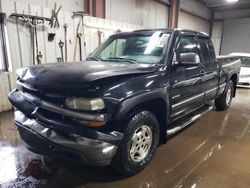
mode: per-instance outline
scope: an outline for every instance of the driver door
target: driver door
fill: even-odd
[[[183,116],[188,114],[199,107],[204,104],[204,91],[202,85],[202,79],[204,75],[204,67],[202,63],[186,65],[188,64],[181,64],[180,59],[181,54],[190,53],[194,53],[198,55],[197,39],[195,35],[183,35],[180,39],[177,45],[176,49],[175,58],[173,62],[172,69],[170,75],[170,87],[171,85],[170,94],[170,105],[171,103],[170,121],[177,119]]]

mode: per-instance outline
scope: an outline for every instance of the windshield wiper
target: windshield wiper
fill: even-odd
[[[132,64],[136,64],[137,63],[134,59],[126,58],[118,57],[114,57],[112,58],[108,58],[104,60],[122,60],[124,62],[128,62]]]
[[[98,61],[103,61],[103,59],[92,56],[89,57],[85,59],[87,60],[90,61],[88,60],[93,61],[91,60]]]
[[[111,61],[122,60],[122,62],[128,62],[132,64],[136,64],[137,62],[135,60],[127,58],[117,57],[104,59],[92,56],[89,57],[85,60],[90,61],[94,61],[92,60],[97,61]]]

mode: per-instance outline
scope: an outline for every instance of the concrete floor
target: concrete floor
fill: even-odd
[[[225,112],[220,112],[212,111],[203,116],[202,118],[169,140],[167,144],[159,147],[150,165],[138,175],[128,178],[121,177],[109,168],[94,168],[53,159],[46,159],[27,150],[21,140],[13,124],[13,119],[12,112],[4,113],[0,114],[0,183],[1,187],[94,187],[98,187],[102,188],[109,187],[131,187],[142,188],[165,187],[204,187],[212,188],[249,187],[250,183],[250,96],[250,90],[244,89],[239,89],[230,109]]]

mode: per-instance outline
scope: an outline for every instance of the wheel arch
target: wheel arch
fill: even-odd
[[[160,128],[160,142],[165,144],[166,140],[166,136],[167,120],[169,111],[169,107],[168,96],[166,91],[153,91],[155,92],[150,92],[135,96],[127,99],[121,102],[118,106],[113,115],[113,118],[122,120],[124,119],[130,114],[135,111],[140,109],[144,109],[149,111],[153,113],[156,117],[158,121]]]

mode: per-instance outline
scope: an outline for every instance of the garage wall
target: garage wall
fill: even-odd
[[[180,9],[187,12],[192,13],[192,14],[202,18],[206,20],[209,20],[210,19],[210,15],[211,13],[209,9],[201,3],[196,0],[180,0]]]
[[[250,9],[243,9],[239,10],[237,9],[235,10],[229,10],[220,12],[216,12],[215,15],[215,19],[220,20],[218,19],[223,20],[221,19],[226,20],[230,19],[243,18],[250,18]]]
[[[58,6],[63,5],[62,9],[68,11],[83,11],[84,9],[84,0],[17,0],[17,2],[23,4],[28,4],[32,5],[41,6],[48,8],[53,8],[55,3],[56,1],[57,3],[57,7],[60,7]],[[10,2],[15,2],[16,0],[7,0]],[[5,0],[0,0],[1,1],[7,1]]]
[[[9,78],[9,73],[1,73],[0,71],[0,112],[2,111],[6,111],[11,109],[11,106],[9,102],[8,101],[8,97],[7,97],[9,92],[11,89],[9,83],[10,83],[9,80],[10,76]]]
[[[225,55],[229,53],[236,52],[241,52],[250,53],[250,36],[249,32],[250,26],[250,9],[244,9],[240,10],[236,9],[237,10],[228,10],[221,12],[216,12],[215,15],[215,19],[218,20],[225,20],[222,22],[223,21],[218,21],[220,24],[219,28],[220,27],[223,32],[222,31],[221,50],[221,55]]]
[[[190,29],[204,32],[209,33],[209,22],[203,19],[199,18],[198,17],[185,12],[181,11],[179,17],[179,22],[178,27],[184,29]]]
[[[49,17],[51,16],[51,9],[43,6],[33,5],[17,1],[1,0],[2,11],[7,13],[7,29],[9,33],[9,37],[10,53],[13,71],[9,73],[0,73],[0,112],[10,110],[11,106],[8,100],[7,95],[11,89],[15,88],[16,73],[16,69],[23,67],[32,65],[32,47],[30,29],[25,25],[16,21],[16,19],[9,18],[9,15],[14,12]],[[86,16],[84,19],[84,27],[81,26],[79,32],[83,32],[84,28],[84,35],[86,42],[86,54],[88,54],[94,50],[98,45],[99,37],[98,33],[100,33],[101,41],[103,41],[117,30],[128,31],[134,30],[143,28],[141,26],[104,19],[97,18]],[[64,41],[64,28],[62,27],[58,29],[50,29],[50,28],[47,22],[44,26],[38,28],[39,51],[43,54],[42,63],[48,62],[48,63],[57,61],[57,57],[61,57],[60,49],[58,45],[60,40]],[[76,29],[79,23],[81,23],[79,17],[72,18],[72,12],[64,10],[59,14],[59,21],[62,26],[67,22],[68,28],[67,37],[69,42],[68,45],[68,61],[74,61],[74,52],[76,48],[76,56],[75,60],[78,61],[79,59],[78,41],[76,39]],[[57,34],[53,42],[48,42],[47,35],[48,37],[48,32],[53,32]],[[83,58],[85,58],[84,47],[83,49]],[[84,41],[82,37],[82,46]]]
[[[164,5],[163,3],[159,3],[155,1],[147,0],[121,0],[123,1],[117,0],[106,0],[106,19],[116,20],[119,21],[133,24],[142,26],[146,28],[166,28],[168,25],[168,13],[169,9],[168,6]],[[122,6],[122,11],[121,9]]]
[[[13,71],[9,73],[0,72],[0,112],[10,110],[11,108],[7,95],[14,87],[16,78],[15,73],[16,69],[22,66],[26,66],[30,64],[31,55],[30,52],[31,48],[30,43],[30,34],[27,27],[18,26],[14,21],[9,19],[7,23],[7,28],[9,32],[9,37],[11,57],[11,63],[13,67]],[[49,13],[50,17],[51,10],[50,8],[54,7],[55,0],[17,0],[19,1],[11,0],[0,0],[0,11],[6,12],[8,17],[12,13],[16,12],[21,13],[32,13],[45,16]],[[80,11],[84,10],[83,0],[74,0],[70,1],[66,0],[57,0],[57,7],[62,4],[63,5],[62,10],[70,11]],[[45,37],[46,32],[43,27],[42,32],[38,30],[39,41],[43,41]],[[43,42],[40,43],[41,51],[44,53],[45,50],[52,46],[45,46]],[[47,54],[46,58],[50,58],[50,54]],[[52,55],[55,51],[51,50]],[[16,31],[19,30],[19,32]]]
[[[223,25],[223,21],[215,21],[213,24],[212,38],[212,42],[213,42],[216,54],[217,55],[221,54],[220,53],[221,43],[222,39]]]
[[[181,10],[179,16],[179,22],[178,27],[181,28],[186,29],[190,29],[204,32],[209,33],[209,24],[208,20],[210,19],[210,11],[207,7],[195,0],[188,0],[190,1],[185,0],[181,0],[180,3],[180,8]]]
[[[224,21],[223,34],[222,41],[221,54],[226,54],[234,52],[239,52],[250,53],[250,18],[243,18],[239,19],[234,19],[226,20]]]

